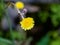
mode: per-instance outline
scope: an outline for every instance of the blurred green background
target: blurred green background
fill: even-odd
[[[19,25],[19,21],[20,21],[18,17],[15,9],[14,9],[12,4],[10,3],[14,3],[15,5],[15,2],[13,1],[7,1],[1,0],[0,3],[0,45],[60,45],[60,4],[54,3],[48,3],[50,4],[46,3],[37,3],[39,2],[35,3],[25,2],[26,9],[28,9],[28,10],[25,16],[27,17],[31,17],[34,18],[35,24],[34,28],[28,31],[24,31]],[[10,7],[8,6],[11,5]],[[11,22],[9,21],[12,20]]]

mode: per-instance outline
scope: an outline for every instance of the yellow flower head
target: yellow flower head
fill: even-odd
[[[23,9],[24,7],[24,3],[22,2],[16,2],[15,7],[18,9]]]
[[[20,23],[21,24],[21,28],[25,30],[25,31],[28,30],[29,30],[34,27],[34,22],[33,18],[29,17],[28,18],[24,18]]]

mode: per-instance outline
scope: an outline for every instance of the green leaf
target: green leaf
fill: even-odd
[[[4,4],[0,2],[0,21],[1,19],[4,14],[5,5]]]
[[[56,13],[60,12],[60,4],[52,4],[50,7],[51,11],[55,13]]]
[[[51,4],[50,8],[52,12],[51,16],[51,20],[53,24],[53,26],[57,27],[59,25],[60,17],[60,4]]]
[[[56,26],[54,27],[58,26],[59,23],[57,19],[58,19],[58,16],[56,15],[52,15],[51,18],[51,20],[53,24],[53,26]]]
[[[13,31],[13,37],[16,39],[21,40],[25,40],[26,36],[25,34],[17,31]]]
[[[12,44],[12,42],[10,40],[6,39],[0,37],[0,45],[3,45]]]
[[[55,38],[58,37],[58,31],[54,31],[52,34],[54,39]]]
[[[52,41],[50,45],[60,45],[60,40],[54,40],[56,41]]]
[[[49,34],[47,34],[35,45],[48,45],[49,41],[50,41],[50,37]]]

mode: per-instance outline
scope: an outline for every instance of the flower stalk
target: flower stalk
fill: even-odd
[[[11,38],[13,43],[12,45],[15,45],[14,40],[15,40],[13,36],[12,24],[9,16],[6,10],[6,16],[8,23],[10,31]]]
[[[19,9],[17,9],[18,13],[21,17],[23,20],[24,18],[24,13],[21,13]]]

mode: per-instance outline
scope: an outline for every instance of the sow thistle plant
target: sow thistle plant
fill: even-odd
[[[16,2],[15,4],[14,3],[11,3],[10,5],[7,6],[12,6],[13,4],[14,8],[16,8],[19,15],[21,16],[22,20],[20,21],[21,28],[24,29],[26,31],[26,30],[29,30],[32,29],[34,27],[34,21],[33,18],[29,17],[26,18],[24,16],[27,10],[26,9],[24,9],[24,3],[21,2]],[[12,23],[11,24],[10,17],[9,17],[7,10],[4,11],[7,12],[6,14],[6,18],[7,18],[8,24],[9,25],[10,35],[11,35],[11,40],[12,40],[12,42],[10,40],[5,40],[6,39],[0,38],[0,43],[1,45],[15,45],[16,43],[15,43],[15,38],[16,38],[15,36],[17,35],[18,38],[21,38],[19,40],[21,40],[22,39],[23,40],[23,37],[21,35],[24,35],[25,33],[20,33],[20,32],[13,32],[13,29],[12,29]],[[27,40],[26,40],[26,44],[29,43],[32,39],[29,38],[27,43]],[[23,10],[23,12],[20,11],[20,9]],[[19,43],[19,45],[21,45],[22,43],[20,43],[21,41]],[[23,30],[21,31],[22,32]],[[4,44],[3,44],[4,41]],[[17,34],[15,35],[15,34]],[[26,35],[25,35],[26,36]],[[24,41],[23,41],[24,42]],[[1,43],[2,42],[2,43]],[[5,44],[6,43],[6,44]]]
[[[16,2],[15,6],[17,8],[17,10],[20,15],[21,16],[22,20],[20,21],[21,28],[24,29],[26,31],[26,30],[29,30],[32,29],[34,27],[34,19],[32,17],[27,17],[27,18],[25,18],[23,16],[24,15],[24,12],[22,13],[22,12],[21,13],[19,9],[24,9],[24,3],[23,2]],[[23,11],[24,11],[24,10]],[[26,10],[25,11],[26,11]]]

